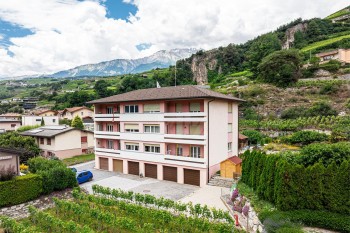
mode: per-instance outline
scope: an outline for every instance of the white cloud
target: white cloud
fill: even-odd
[[[8,49],[14,56],[10,56],[5,50],[0,48],[0,76],[10,76],[39,73],[50,73],[80,65],[118,58],[133,58],[148,55],[161,49],[168,49],[180,47],[192,47],[208,49],[232,43],[241,43],[262,33],[270,31],[281,25],[299,17],[306,18],[323,17],[347,5],[346,1],[338,0],[283,0],[247,0],[243,1],[233,0],[125,0],[122,1],[137,6],[138,10],[136,14],[130,16],[129,21],[106,18],[106,10],[101,1],[51,0],[33,0],[29,1],[17,0],[10,1],[0,1],[0,19],[28,28],[33,31],[33,35],[17,38],[11,38],[12,45]],[[153,44],[150,48],[140,51],[135,47],[141,44]]]

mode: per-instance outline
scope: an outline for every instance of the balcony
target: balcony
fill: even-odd
[[[194,135],[176,134],[165,134],[164,137],[164,142],[170,143],[187,144],[192,144],[205,145],[206,143],[206,139],[205,135]]]
[[[186,156],[180,156],[168,154],[167,153],[164,157],[165,160],[179,161],[182,162],[189,162],[193,163],[204,164],[205,162],[205,158],[197,158]]]
[[[108,139],[120,139],[120,132],[116,132],[104,131],[97,131],[93,132],[95,133],[95,138]]]
[[[206,113],[204,112],[166,112],[168,113],[164,113],[164,121],[183,122],[206,122]]]
[[[114,119],[114,121],[119,121],[120,115],[119,113],[111,114],[105,114],[95,113],[94,120],[97,121],[113,121],[113,117]]]
[[[163,142],[164,140],[164,134],[154,133],[148,133],[130,132],[121,132],[120,134],[120,138],[124,140],[138,141],[142,141],[159,142]]]
[[[114,149],[110,149],[102,147],[99,147],[95,148],[96,153],[97,152],[104,153],[107,155],[116,154],[120,154],[120,150]]]

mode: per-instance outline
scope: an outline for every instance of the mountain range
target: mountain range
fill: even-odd
[[[109,61],[102,62],[95,64],[89,64],[78,66],[74,68],[62,71],[49,75],[45,75],[45,77],[61,78],[68,77],[96,76],[109,76],[143,72],[158,68],[166,68],[171,65],[175,65],[176,61],[181,59],[188,58],[199,50],[192,48],[180,48],[182,49],[161,50],[157,52],[150,56],[136,59],[117,59]]]

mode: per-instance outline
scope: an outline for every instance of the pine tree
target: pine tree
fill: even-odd
[[[76,116],[73,120],[71,124],[71,126],[79,129],[84,129],[84,127],[82,119],[78,116]]]
[[[45,126],[45,122],[42,116],[41,122],[41,126]]]

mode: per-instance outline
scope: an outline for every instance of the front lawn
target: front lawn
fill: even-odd
[[[75,156],[70,158],[67,158],[62,160],[64,164],[67,164],[65,165],[69,166],[86,162],[91,161],[95,159],[95,154],[93,153],[89,154],[87,154]]]

